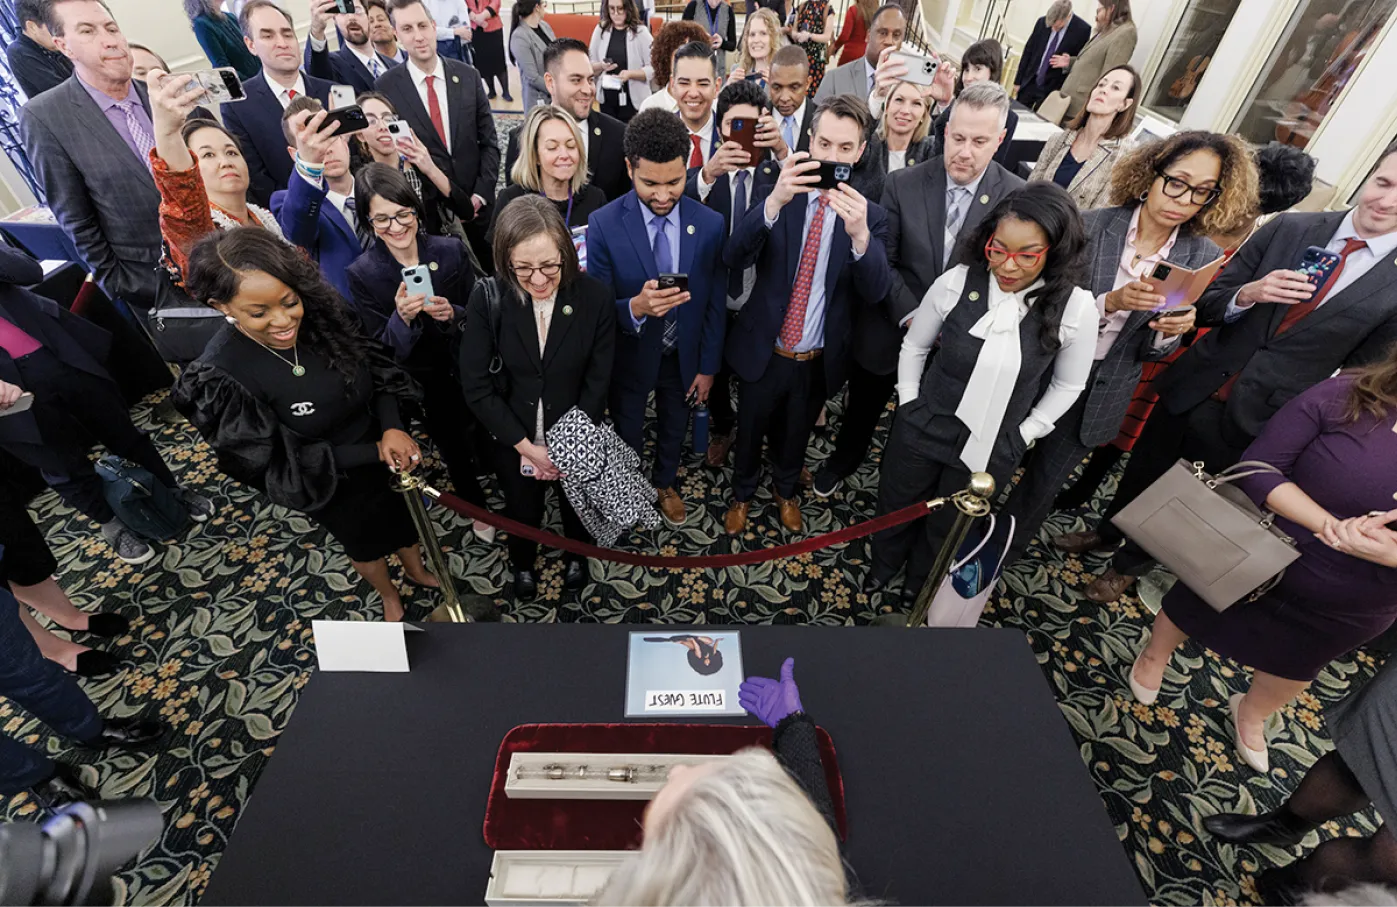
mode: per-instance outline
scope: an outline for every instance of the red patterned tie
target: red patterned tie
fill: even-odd
[[[702,167],[704,163],[702,152],[702,141],[699,135],[691,133],[690,137],[691,141],[691,153],[688,164],[688,168]]]
[[[446,133],[439,99],[434,87],[436,76],[426,76],[425,81],[426,85],[430,119],[443,145],[447,145]]]
[[[828,199],[821,197],[812,220],[803,249],[790,301],[779,337],[779,343],[785,350],[794,351],[803,337],[806,312],[820,249],[823,225]]]

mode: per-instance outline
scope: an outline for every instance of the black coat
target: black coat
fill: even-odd
[[[273,193],[287,188],[294,165],[282,127],[284,109],[264,73],[243,82],[246,97],[243,101],[221,104],[221,112],[225,126],[238,138],[249,172],[249,198],[258,205],[269,208]],[[304,75],[305,92],[328,108],[331,82]]]
[[[589,183],[601,190],[609,203],[632,189],[624,158],[624,145],[625,123],[598,111],[593,111],[580,127],[588,131],[588,161]],[[519,140],[523,124],[510,131],[507,145],[504,174],[507,185],[513,185],[512,171],[519,154]]]
[[[1068,70],[1049,67],[1043,87],[1036,84],[1037,71],[1051,36],[1051,29],[1041,16],[1036,22],[1033,31],[1025,45],[1014,80],[1014,85],[1020,89],[1019,99],[1026,104],[1035,104],[1050,93],[1060,89],[1065,82]],[[1086,21],[1073,14],[1055,51],[1076,57],[1091,37],[1091,28]]]
[[[27,97],[31,98],[66,81],[73,73],[73,65],[64,55],[56,51],[49,51],[26,35],[22,34],[5,49],[12,74]]]
[[[542,398],[546,430],[574,407],[580,407],[592,421],[599,422],[605,415],[615,350],[616,302],[610,287],[582,273],[559,290],[544,353],[541,357],[531,303],[500,281],[499,336],[493,336],[484,287],[479,284],[471,296],[460,346],[460,375],[464,398],[478,419],[498,441],[511,447],[523,439],[534,439],[538,404]],[[503,394],[497,389],[489,368],[498,351],[507,387]]]
[[[375,81],[370,71],[360,59],[344,44],[332,54],[327,47],[318,52],[313,50],[309,39],[307,39],[304,57],[305,71],[316,78],[353,87],[356,96],[373,89]],[[396,66],[399,62],[372,50],[384,72]]]

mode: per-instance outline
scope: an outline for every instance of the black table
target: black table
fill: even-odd
[[[804,705],[833,736],[845,780],[850,829],[847,853],[870,897],[908,904],[1145,904],[1144,895],[1038,665],[1022,634],[1013,630],[917,630],[761,626],[741,629],[746,673],[774,675],[783,657],[793,654]],[[308,683],[200,904],[482,904],[492,853],[482,838],[482,823],[498,745],[509,728],[531,722],[608,722],[622,718],[628,625],[428,625],[424,634],[409,634],[410,674],[318,674]]]

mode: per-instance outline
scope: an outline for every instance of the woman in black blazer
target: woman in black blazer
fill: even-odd
[[[855,168],[852,183],[859,192],[869,199],[881,199],[885,182],[890,173],[924,162],[935,155],[935,140],[929,135],[931,126],[930,99],[922,93],[920,85],[903,81],[895,84],[890,90],[881,114],[868,137],[864,154]]]
[[[453,372],[452,339],[464,314],[476,278],[462,244],[458,239],[425,234],[422,202],[400,170],[375,162],[362,169],[356,178],[356,209],[363,224],[374,232],[378,241],[349,267],[350,302],[366,331],[393,351],[396,360],[423,388],[422,414],[428,434],[439,447],[455,491],[468,502],[484,507],[487,500],[478,480],[474,422]],[[426,264],[433,294],[429,297],[407,287],[404,270]],[[494,529],[477,521],[473,530],[484,542],[494,541]]]
[[[576,406],[598,424],[604,415],[614,355],[616,321],[615,298],[610,288],[580,271],[576,251],[561,215],[547,199],[532,195],[519,198],[499,213],[494,229],[493,249],[497,278],[481,281],[471,296],[460,348],[460,380],[467,403],[496,441],[495,459],[508,517],[535,527],[542,524],[547,489],[561,476],[546,452],[543,433]],[[528,600],[537,594],[537,543],[511,536],[509,548],[517,599]],[[564,532],[570,538],[590,541],[590,535],[560,489],[559,494]],[[584,558],[568,555],[564,587],[575,592],[586,583],[587,572]]]

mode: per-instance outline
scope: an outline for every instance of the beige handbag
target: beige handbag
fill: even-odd
[[[1282,474],[1277,468],[1261,461],[1244,461],[1212,477],[1205,472],[1202,463],[1181,460],[1111,520],[1128,537],[1175,574],[1179,580],[1219,613],[1243,599],[1254,600],[1269,591],[1280,579],[1286,567],[1300,556],[1294,542],[1274,525],[1275,515],[1256,506],[1250,498],[1230,483],[1261,473]]]
[[[1039,117],[1055,125],[1060,124],[1071,104],[1071,97],[1061,91],[1054,91],[1043,100],[1035,111]]]

